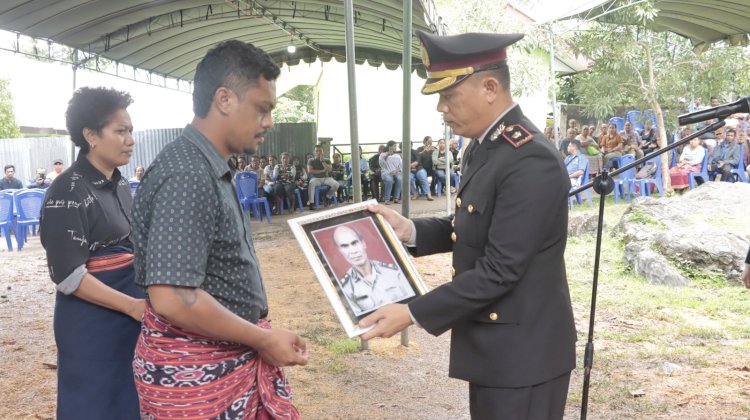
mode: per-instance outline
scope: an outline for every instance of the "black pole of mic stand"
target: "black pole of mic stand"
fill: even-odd
[[[594,337],[595,314],[597,295],[603,224],[606,195],[614,190],[614,177],[653,158],[678,147],[703,134],[719,129],[725,125],[725,121],[722,119],[708,126],[703,129],[661,149],[657,150],[646,156],[620,168],[610,173],[605,169],[592,181],[570,192],[568,196],[572,197],[581,192],[593,187],[594,191],[598,193],[600,197],[594,267],[588,337],[584,357],[584,377],[581,408],[581,420],[586,420],[587,416],[588,401],[590,382],[590,376],[593,364],[594,348],[593,335]]]

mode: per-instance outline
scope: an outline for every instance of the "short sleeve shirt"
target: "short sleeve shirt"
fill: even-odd
[[[136,283],[142,286],[167,285],[201,288],[233,313],[253,323],[268,314],[267,298],[253,244],[249,220],[238,202],[227,162],[205,136],[189,124],[179,137],[162,150],[147,171],[140,185],[133,207],[133,238],[136,260]]]
[[[86,262],[92,253],[107,246],[122,245],[132,249],[129,237],[130,230],[132,198],[129,184],[116,168],[109,180],[80,153],[75,163],[61,174],[57,178],[47,190],[40,217],[40,240],[46,251],[48,267],[51,278],[57,284],[62,283],[76,270],[79,274],[78,282],[83,275]]]
[[[313,158],[308,161],[307,165],[315,170],[320,170],[324,169],[324,163],[331,163],[327,160],[322,160],[317,158]],[[325,178],[330,175],[326,172],[323,172],[310,175],[314,178]]]

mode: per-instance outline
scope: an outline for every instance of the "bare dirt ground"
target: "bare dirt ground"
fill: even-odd
[[[468,386],[464,383],[447,377],[449,334],[435,338],[416,328],[410,328],[410,346],[401,346],[399,338],[371,341],[369,351],[352,351],[356,344],[347,339],[286,223],[289,216],[276,216],[272,224],[254,222],[255,241],[269,295],[273,326],[295,330],[307,338],[311,351],[310,363],[307,367],[286,369],[295,393],[295,404],[305,419],[463,419],[468,418]],[[597,330],[604,338],[598,346],[589,411],[591,418],[747,419],[750,414],[750,356],[745,352],[730,351],[724,358],[720,352],[694,368],[677,367],[670,377],[661,373],[662,366],[647,354],[658,351],[641,342],[621,342],[606,339],[607,331],[631,331],[640,328],[643,320],[633,321],[616,312],[601,311]],[[44,253],[37,237],[32,237],[23,251],[10,253],[5,250],[3,237],[0,261],[0,419],[54,418],[56,387],[55,370],[56,352],[52,330],[54,288],[47,274]],[[449,279],[449,254],[416,259],[416,264],[428,287],[435,287]],[[579,418],[582,375],[580,363],[572,378],[566,418]],[[579,361],[585,341],[588,315],[588,301],[574,302],[579,334]],[[411,215],[433,214],[446,208],[444,201],[427,202],[420,200],[412,202]],[[606,395],[627,394],[635,388],[646,389],[647,395],[639,398],[621,397],[614,404]],[[683,366],[690,363],[677,360]]]

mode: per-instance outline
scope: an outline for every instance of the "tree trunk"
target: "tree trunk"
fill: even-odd
[[[651,103],[655,116],[656,116],[659,136],[657,143],[660,149],[664,148],[667,144],[667,136],[663,118],[663,112],[658,102],[655,98]],[[669,168],[671,153],[663,153],[661,156],[662,167],[661,165],[662,173],[662,177],[664,192],[672,192]]]
[[[663,118],[663,113],[657,98],[656,82],[655,78],[653,65],[652,46],[650,42],[646,42],[645,46],[648,62],[649,89],[651,94],[651,104],[656,117],[659,136],[658,143],[659,149],[664,148],[667,144],[667,136]],[[672,191],[669,173],[669,159],[671,154],[664,153],[660,156],[662,164],[661,166],[664,191],[666,193]]]

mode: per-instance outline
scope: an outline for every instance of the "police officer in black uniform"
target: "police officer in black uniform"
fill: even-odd
[[[570,186],[567,172],[556,149],[525,116],[512,98],[505,48],[522,38],[522,34],[487,34],[473,33],[442,37],[416,31],[422,45],[422,59],[428,71],[428,79],[422,90],[424,94],[439,93],[438,110],[455,133],[472,139],[463,156],[462,178],[455,202],[455,216],[409,220],[382,206],[371,206],[370,210],[384,216],[415,256],[453,251],[453,280],[406,304],[388,304],[360,321],[362,327],[375,326],[361,338],[388,337],[414,323],[436,336],[452,330],[449,376],[470,382],[470,410],[472,419],[559,419],[563,417],[571,370],[575,367],[575,328],[564,264],[568,217],[567,196]]]

